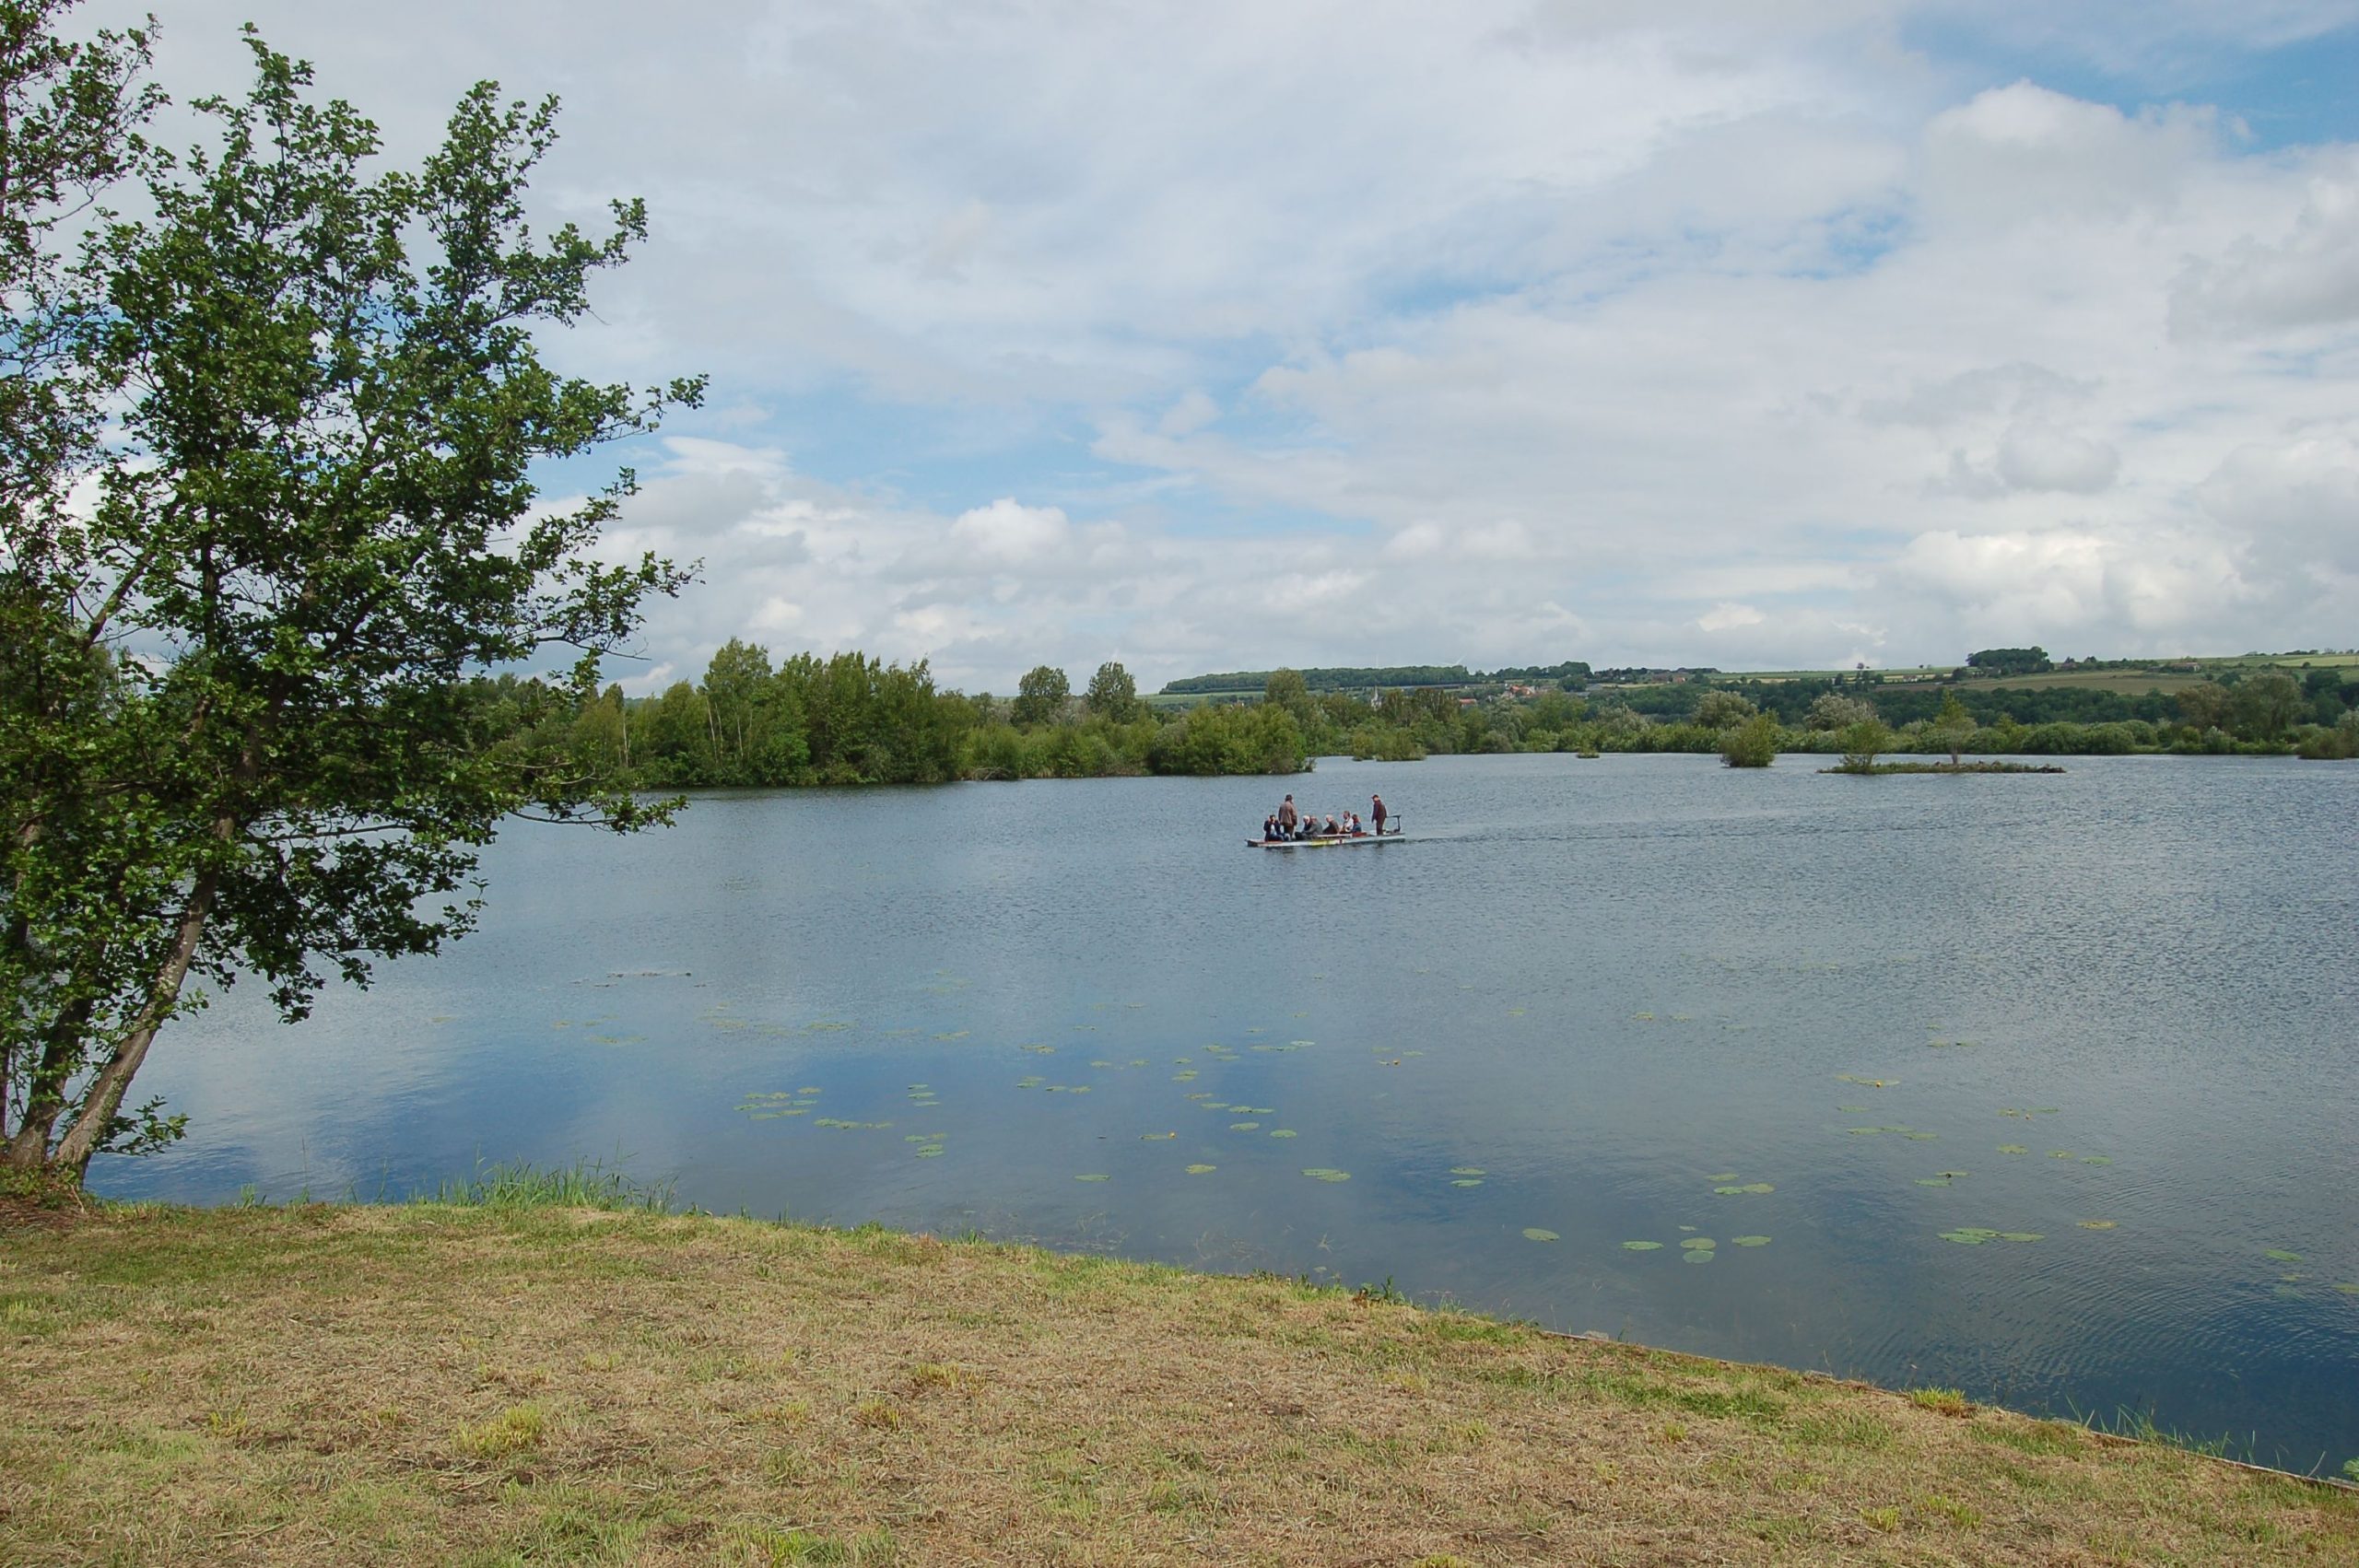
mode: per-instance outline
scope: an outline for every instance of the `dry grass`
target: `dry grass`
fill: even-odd
[[[2350,1494],[1927,1395],[1920,1398],[1579,1340],[1266,1279],[1208,1278],[1129,1263],[870,1231],[837,1233],[729,1220],[588,1211],[329,1208],[113,1211],[0,1234],[0,1374],[10,1434],[0,1449],[0,1560],[11,1563],[625,1562],[2318,1564],[2359,1562],[2359,1507]]]

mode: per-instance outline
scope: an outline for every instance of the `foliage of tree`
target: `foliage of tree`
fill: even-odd
[[[1879,754],[1889,745],[1891,738],[1890,730],[1879,720],[1871,715],[1855,720],[1843,728],[1839,735],[1842,760],[1840,766],[1843,771],[1857,773],[1872,771]]]
[[[1876,717],[1874,707],[1864,700],[1830,690],[1821,694],[1811,703],[1805,720],[1807,728],[1814,731],[1834,731],[1846,730],[1855,724],[1874,720]]]
[[[1462,665],[1438,666],[1308,668],[1298,672],[1309,691],[1364,691],[1383,687],[1473,685],[1478,678]],[[1264,689],[1273,672],[1263,671],[1206,674],[1167,682],[1161,692],[1169,695],[1250,694]]]
[[[1749,719],[1721,731],[1720,755],[1725,766],[1732,767],[1766,767],[1772,764],[1778,754],[1783,737],[1780,727],[1772,716],[1756,713]]]
[[[1019,726],[1050,722],[1062,718],[1070,696],[1069,680],[1062,670],[1040,664],[1027,673],[1019,680],[1018,694],[1013,706],[1012,718]]]
[[[2227,688],[2213,681],[2206,680],[2182,689],[2175,696],[2176,706],[2188,723],[2199,731],[2224,728],[2230,719],[2231,696]]]
[[[2035,646],[2027,648],[2005,648],[1982,649],[1970,654],[1966,661],[1968,667],[2000,675],[2037,673],[2051,670],[2054,664],[2044,649]]]
[[[1959,762],[1961,750],[1977,726],[1977,721],[1966,708],[1954,691],[1946,692],[1941,708],[1928,728],[1938,746],[1949,752],[1954,765]]]
[[[1087,714],[1119,723],[1127,722],[1138,716],[1143,706],[1138,699],[1135,682],[1121,663],[1110,661],[1100,664],[1084,694],[1083,706]]]
[[[346,103],[312,98],[310,70],[249,37],[256,81],[246,99],[199,100],[212,141],[173,159],[130,140],[135,41],[102,41],[78,55],[39,41],[63,7],[25,3],[0,9],[10,111],[48,103],[53,174],[0,189],[19,271],[3,338],[65,357],[10,369],[4,597],[10,664],[0,717],[6,865],[0,893],[0,1111],[6,1164],[76,1181],[97,1152],[152,1148],[179,1135],[156,1102],[126,1111],[125,1094],[163,1025],[214,988],[255,976],[287,1019],[302,1017],[328,972],[365,984],[378,956],[430,952],[470,929],[475,851],[513,811],[640,825],[649,811],[479,724],[465,673],[566,648],[584,655],[561,718],[581,708],[596,656],[632,637],[646,596],[675,590],[683,575],[653,557],[605,565],[594,547],[630,476],[569,510],[542,508],[529,474],[538,461],[580,456],[700,392],[691,381],[651,392],[573,380],[542,364],[533,332],[582,315],[589,281],[646,232],[638,203],[616,203],[607,236],[529,231],[521,194],[554,138],[555,103],[505,103],[490,83],[462,98],[440,148],[415,170],[376,171],[376,130]],[[55,266],[42,223],[71,180],[126,166],[145,179],[149,216],[100,219],[83,253]],[[67,428],[107,389],[120,389],[106,445]],[[65,506],[72,480],[96,493],[87,510]]]
[[[1739,694],[1722,690],[1711,690],[1703,694],[1693,711],[1694,721],[1707,728],[1719,730],[1734,727],[1755,717],[1758,710],[1754,703]]]
[[[2281,671],[2266,671],[2245,679],[2235,688],[2230,709],[2238,731],[2259,740],[2274,742],[2280,740],[2307,708],[2302,686],[2290,675]]]

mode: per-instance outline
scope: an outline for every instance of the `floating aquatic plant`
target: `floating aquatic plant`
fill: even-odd
[[[1487,1175],[1487,1171],[1481,1167],[1460,1166],[1450,1168],[1449,1175],[1461,1176],[1482,1176]]]
[[[1649,1240],[1626,1240],[1620,1244],[1623,1248],[1636,1252],[1642,1252],[1663,1249],[1663,1243]]]
[[[2111,1220],[2085,1220],[2077,1223],[2080,1228],[2095,1231],[2104,1231],[2116,1228],[2118,1223]]]
[[[1523,1236],[1532,1241],[1544,1243],[1553,1243],[1561,1239],[1558,1233],[1540,1227],[1525,1227],[1522,1232]]]
[[[1724,1196],[1766,1194],[1775,1191],[1773,1184],[1763,1182],[1755,1182],[1739,1185],[1728,1185],[1717,1187],[1713,1189],[1716,1194]]]
[[[1091,1183],[1103,1183],[1111,1179],[1108,1174],[1097,1173],[1077,1175],[1074,1178],[1077,1182]]]
[[[2003,1144],[1997,1147],[1997,1152],[2006,1154],[2014,1155],[2027,1154],[2029,1151],[2025,1146],[2015,1144]]]
[[[1351,1179],[1348,1172],[1337,1169],[1319,1167],[1303,1168],[1302,1174],[1313,1179],[1333,1183]]]
[[[2263,1256],[2274,1261],[2291,1263],[2303,1261],[2303,1256],[2297,1253],[2279,1248],[2264,1249]]]
[[[1216,1166],[1207,1164],[1197,1163],[1191,1164],[1184,1167],[1186,1174],[1194,1175],[1208,1174],[1215,1170]]]
[[[1731,1237],[1731,1245],[1743,1247],[1755,1247],[1768,1245],[1772,1238],[1766,1235],[1745,1235]]]
[[[1454,1179],[1451,1184],[1454,1188],[1468,1188],[1479,1187],[1484,1184],[1482,1178],[1462,1177]]]
[[[1257,1129],[1261,1124],[1255,1120],[1246,1120],[1230,1124],[1230,1130],[1238,1131],[1249,1131]]]
[[[1692,1237],[1681,1242],[1680,1246],[1684,1249],[1697,1251],[1708,1251],[1717,1248],[1717,1240],[1707,1237]]]

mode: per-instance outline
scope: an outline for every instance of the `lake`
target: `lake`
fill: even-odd
[[[2256,759],[2082,758],[2063,776],[1831,778],[1805,756],[1743,772],[1696,756],[1539,756],[1326,762],[1294,779],[1137,779],[700,796],[672,830],[634,837],[522,825],[488,852],[483,929],[440,957],[385,965],[373,990],[330,989],[309,1023],[278,1026],[254,987],[167,1031],[135,1090],[191,1114],[190,1137],[164,1156],[94,1166],[100,1192],[201,1201],[400,1196],[491,1162],[605,1160],[710,1210],[985,1235],[1216,1269],[1303,1274],[1680,1349],[1966,1393],[2031,1411],[2140,1421],[2298,1469],[2359,1457],[2359,766]],[[1241,842],[1286,790],[1322,813],[1384,795],[1413,837],[1381,847],[1248,852]]]

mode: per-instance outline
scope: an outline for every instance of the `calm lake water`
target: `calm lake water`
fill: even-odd
[[[402,1195],[490,1161],[615,1160],[708,1209],[1018,1238],[1220,1270],[1301,1272],[1682,1349],[1967,1393],[2032,1411],[2136,1416],[2298,1469],[2359,1457],[2359,766],[2239,759],[2081,759],[2063,777],[1837,778],[1800,756],[1749,773],[1696,757],[1508,756],[1385,766],[1331,761],[1296,780],[1125,780],[700,797],[673,830],[637,838],[520,826],[489,853],[484,929],[440,958],[388,965],[373,991],[330,990],[311,1023],[282,1028],[243,990],[164,1036],[140,1085],[192,1115],[187,1142],[158,1159],[103,1162],[93,1184],[109,1194],[191,1199]],[[1322,813],[1384,794],[1414,838],[1384,847],[1249,853],[1240,841],[1287,789]]]

